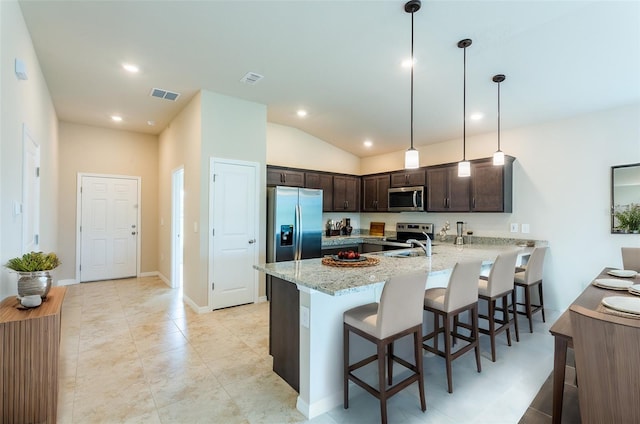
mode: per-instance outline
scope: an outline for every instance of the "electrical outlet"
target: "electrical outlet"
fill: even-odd
[[[522,224],[521,228],[521,232],[524,233],[528,233],[530,232],[530,228],[529,224]]]
[[[518,231],[518,224],[516,223],[511,223],[510,225],[510,229],[511,233],[517,233]]]
[[[300,306],[300,325],[306,328],[309,328],[310,324],[310,311],[308,307],[304,306]]]

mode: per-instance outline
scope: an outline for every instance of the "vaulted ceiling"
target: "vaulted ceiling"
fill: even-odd
[[[299,1],[41,1],[23,0],[19,2],[60,120],[158,134],[201,88],[266,105],[270,122],[293,126],[363,158],[409,147],[410,71],[400,63],[411,55],[411,15],[404,11],[404,1],[303,0]],[[467,51],[467,135],[496,131],[497,88],[491,77],[500,72],[507,76],[501,87],[501,122],[504,129],[554,120],[640,101],[640,1],[446,1],[424,1],[415,16],[415,145],[422,145],[461,137],[463,116],[463,52],[456,43],[466,37],[474,41]],[[174,102],[149,95],[153,87],[181,94]],[[253,86],[239,81],[249,71],[265,77]],[[138,74],[128,74],[120,65],[132,62],[140,67]],[[305,119],[295,115],[298,108],[309,111]],[[110,122],[113,114],[122,115],[122,123]],[[481,120],[470,120],[472,112],[485,115]],[[373,142],[371,149],[363,146],[365,138]]]

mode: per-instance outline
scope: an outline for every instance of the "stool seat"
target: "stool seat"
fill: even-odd
[[[343,358],[344,408],[347,409],[349,404],[349,381],[353,382],[380,400],[381,423],[387,424],[387,399],[417,381],[422,412],[426,410],[422,354],[422,298],[425,288],[427,277],[426,273],[418,273],[394,277],[385,283],[379,303],[370,303],[355,307],[344,312],[343,317]],[[350,336],[351,332],[376,345],[376,353],[352,364],[350,362]],[[394,342],[408,335],[413,335],[414,364],[394,354]],[[354,372],[376,360],[378,365],[378,382],[377,387],[372,386]],[[393,363],[398,363],[410,371],[410,375],[393,385]]]
[[[344,323],[349,325],[362,331],[377,337],[380,338],[377,330],[378,312],[378,303],[370,303],[357,307],[353,308],[344,313]]]
[[[452,378],[452,361],[473,348],[475,351],[477,370],[481,372],[480,354],[478,340],[478,286],[477,281],[480,275],[481,261],[475,259],[474,261],[460,262],[455,265],[446,288],[428,288],[424,293],[423,307],[425,311],[433,313],[434,317],[433,331],[423,336],[423,349],[445,358],[448,386],[448,392],[452,393],[453,389]],[[464,340],[467,344],[453,352],[452,347],[452,340]],[[444,350],[440,350],[438,346],[439,334],[443,334],[444,342]],[[460,322],[460,314],[467,312],[470,323]],[[468,330],[468,335],[459,332],[460,328]],[[453,326],[449,323],[453,318]],[[431,340],[433,345],[428,345]]]
[[[537,312],[541,312],[543,322],[546,322],[545,317],[542,282],[544,258],[548,247],[536,247],[531,254],[524,271],[519,271],[514,274],[514,282],[515,286],[523,288],[524,296],[524,302],[517,302],[516,307],[517,313],[528,317],[530,332],[533,333],[532,315]],[[539,304],[533,304],[531,298],[531,292],[536,286],[538,289]],[[517,306],[522,306],[525,310],[517,310]]]
[[[446,292],[446,288],[432,288],[425,291],[424,300],[424,306],[427,307],[434,308],[440,310],[445,310],[444,305],[444,301]]]
[[[519,332],[517,319],[515,289],[515,266],[517,259],[518,252],[514,250],[502,253],[498,256],[492,266],[488,278],[478,280],[478,299],[487,302],[487,315],[479,314],[479,318],[486,320],[488,325],[486,329],[482,328],[479,329],[480,333],[489,335],[491,347],[491,358],[494,363],[496,360],[496,344],[495,340],[497,335],[502,332],[506,332],[507,342],[508,346],[511,346],[511,337],[510,328],[513,323],[515,329],[516,339],[519,342]],[[510,307],[508,296],[511,295],[512,301],[512,310]],[[496,317],[496,312],[502,312],[502,318]],[[499,299],[502,304],[500,306],[495,305]],[[513,319],[510,317],[513,313]]]

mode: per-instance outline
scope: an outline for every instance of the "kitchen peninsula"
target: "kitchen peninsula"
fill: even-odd
[[[457,261],[480,259],[486,269],[502,251],[517,248],[520,257],[528,256],[533,248],[513,245],[487,245],[477,244],[461,246],[435,243],[432,257],[425,257],[421,249],[409,249],[367,255],[380,260],[376,266],[346,268],[323,265],[321,258],[256,265],[255,269],[266,273],[270,282],[270,352],[274,358],[274,370],[299,392],[296,408],[310,419],[334,408],[343,402],[342,362],[342,328],[343,312],[356,306],[378,301],[384,282],[393,276],[411,273],[425,273],[425,288],[446,286],[451,270]],[[358,345],[359,340],[353,340],[355,350],[366,345]]]

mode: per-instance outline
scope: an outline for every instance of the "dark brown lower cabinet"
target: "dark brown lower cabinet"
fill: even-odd
[[[270,301],[269,352],[273,359],[273,371],[289,384],[294,389],[299,393],[299,293],[296,284],[271,276],[266,276],[269,281]]]

